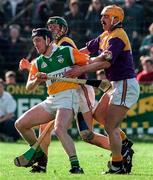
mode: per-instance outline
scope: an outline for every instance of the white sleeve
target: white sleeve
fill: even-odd
[[[17,107],[16,102],[14,99],[11,94],[8,93],[8,96],[6,106],[6,113],[14,113],[16,109],[16,105]]]

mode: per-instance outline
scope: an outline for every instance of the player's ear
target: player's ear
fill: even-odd
[[[49,38],[49,41],[48,46],[52,46],[53,44],[53,43]]]

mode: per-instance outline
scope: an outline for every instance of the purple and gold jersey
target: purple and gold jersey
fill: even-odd
[[[111,66],[107,69],[105,69],[106,77],[111,81],[116,81],[133,78],[136,76],[135,74],[131,46],[129,40],[126,33],[123,29],[124,28],[116,28],[115,30],[110,33],[109,33],[106,31],[96,38],[90,41],[86,44],[89,51],[89,52],[93,53],[98,52],[100,53],[104,51],[104,50],[108,50],[112,52],[112,59],[110,60]]]
[[[77,49],[77,48],[73,40],[68,37],[62,37],[56,44],[59,46],[69,46],[73,48]]]

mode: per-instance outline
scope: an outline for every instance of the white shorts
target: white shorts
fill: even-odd
[[[48,98],[39,104],[46,110],[44,111],[46,111],[53,115],[54,116],[55,116],[57,109],[65,108],[66,109],[72,109],[74,112],[75,119],[78,112],[79,106],[79,97],[76,89],[71,89],[73,90],[69,90],[63,91],[59,93],[52,95],[51,94]]]
[[[77,91],[79,95],[79,111],[83,113],[85,113],[89,111],[93,111],[92,110],[95,104],[95,94],[94,90],[92,86],[85,85],[81,85],[79,89]]]
[[[130,79],[118,81],[115,81],[111,82],[111,83],[113,87],[113,89],[108,93],[110,96],[110,103],[117,105],[121,105],[125,106],[129,108],[134,104],[136,103],[139,97],[140,89],[139,85],[136,79],[134,78]]]

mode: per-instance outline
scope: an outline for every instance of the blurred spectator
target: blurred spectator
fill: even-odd
[[[14,126],[15,119],[14,115],[16,108],[16,102],[11,95],[11,94],[5,91],[4,90],[4,82],[1,78],[0,81],[0,140],[6,141],[9,140],[14,141],[18,140],[19,136],[19,135]]]
[[[153,0],[142,0],[140,1],[143,6],[144,10],[144,13],[145,25],[144,29],[143,29],[146,34],[148,32],[146,31],[149,26],[153,21],[153,15],[152,17],[153,11]]]
[[[133,54],[135,62],[136,68],[138,68],[139,60],[138,62],[139,56],[139,49],[141,41],[142,33],[143,35],[144,21],[144,13],[143,6],[140,6],[142,5],[136,3],[136,0],[125,0],[125,4],[123,6],[124,11],[125,15],[124,23],[125,31],[126,31],[131,42],[132,50],[133,50]]]
[[[33,22],[33,26],[36,28],[37,27],[45,27],[47,21],[50,16],[52,16],[52,12],[53,14],[50,4],[50,0],[43,0],[39,2],[35,10],[36,11],[35,18]]]
[[[153,23],[149,26],[148,30],[149,28],[149,34],[145,36],[142,42],[139,50],[142,56],[143,55],[149,55],[150,48],[153,46]]]
[[[16,72],[17,74],[17,82],[21,82],[24,81],[24,77],[23,77],[22,73],[18,72],[19,60],[22,58],[27,56],[30,49],[30,46],[28,42],[27,44],[27,40],[23,39],[20,35],[20,26],[16,24],[14,24],[9,26],[9,36],[7,41],[8,45],[7,53],[6,57],[6,61],[4,69],[5,72],[9,70],[12,70]]]
[[[4,36],[1,28],[0,31],[0,65],[1,69],[0,73],[0,77],[3,77],[4,76],[3,72],[4,74],[3,70],[5,69],[5,66],[7,58],[6,59],[8,52],[7,54],[8,46],[8,42]]]
[[[79,9],[79,1],[77,0],[70,0],[69,3],[69,11],[66,12],[64,17],[68,23],[69,31],[68,33],[70,38],[72,38],[75,42],[78,48],[80,48],[85,41],[85,35],[84,37],[85,31],[85,27],[83,14],[82,13]]]
[[[25,57],[25,53],[27,53],[26,50],[26,44],[25,39],[23,39],[20,35],[20,26],[16,24],[12,24],[14,25],[10,25],[9,28],[8,46],[7,53],[7,63],[5,65],[5,70],[12,70],[16,71],[18,70],[18,66],[19,60],[23,57]]]
[[[36,28],[38,25],[40,20],[39,19],[38,15],[38,11],[39,7],[38,9],[39,6],[38,6],[41,1],[42,0],[33,0],[32,13],[31,24],[32,28]]]
[[[12,21],[20,11],[24,9],[24,1],[22,0],[8,0],[4,3],[3,7],[4,11],[4,15],[5,23],[8,23]],[[21,17],[17,19],[14,23],[18,23],[19,24],[23,22],[22,15]]]
[[[101,10],[103,9],[104,5],[101,0],[92,0],[90,4],[85,18],[86,22],[86,34],[87,40],[85,41],[88,41],[96,37],[101,33],[102,33],[101,30],[101,24],[100,20],[101,16]]]
[[[33,13],[32,24],[34,28],[39,27],[45,27],[47,21],[50,16],[54,16],[56,15],[61,16],[63,15],[64,3],[65,2],[60,2],[56,0],[44,0],[40,1],[37,1],[34,7],[35,7],[34,11],[35,11],[34,15]]]
[[[7,85],[14,84],[15,86],[16,82],[16,73],[13,71],[7,71],[5,74],[5,84]]]
[[[153,61],[153,45],[150,49],[149,55]]]
[[[5,22],[4,15],[4,11],[3,6],[4,2],[1,0],[0,3],[0,27],[4,27],[3,26]]]
[[[127,33],[131,41],[132,38],[133,40],[133,36],[138,36],[138,34],[143,33],[144,21],[144,10],[142,5],[136,3],[136,0],[125,0],[125,4],[123,6],[124,11],[125,15],[124,26]]]
[[[83,14],[83,16],[85,16],[88,10],[89,6],[89,5],[91,2],[91,0],[85,0],[83,1],[79,1],[79,9]],[[64,10],[67,11],[69,10],[69,4],[70,0],[66,0],[66,3],[64,5]]]
[[[153,59],[152,61],[151,57],[147,56],[141,56],[140,61],[141,59],[142,70],[139,74],[138,72],[137,78],[138,82],[143,83],[152,83],[153,81]]]

